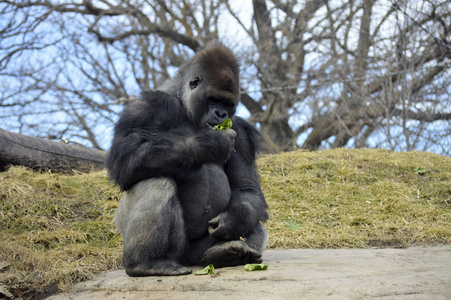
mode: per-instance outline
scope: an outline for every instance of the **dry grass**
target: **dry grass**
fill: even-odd
[[[19,297],[38,299],[59,290],[65,290],[75,282],[88,279],[100,271],[118,267],[121,250],[121,239],[115,228],[112,220],[121,194],[108,181],[105,172],[101,172],[71,176],[35,172],[22,167],[14,167],[0,174],[0,250],[0,284],[6,285],[12,294]]]
[[[451,158],[421,152],[399,153],[382,150],[356,150],[338,149],[334,150],[311,152],[300,151],[262,157],[259,161],[259,167],[262,184],[270,210],[271,220],[266,224],[270,231],[269,247],[298,248],[361,248],[372,246],[406,247],[411,245],[434,244],[451,244]]]
[[[404,247],[411,245],[451,243],[451,158],[425,153],[396,153],[383,150],[337,150],[310,152],[301,151],[261,157],[258,163],[262,184],[270,209],[271,218],[266,224],[270,234],[269,248],[295,248],[330,248],[384,246]],[[118,268],[120,264],[121,239],[114,227],[113,218],[121,193],[108,182],[105,172],[69,176],[35,172],[19,167],[14,167],[0,174],[0,294],[6,289],[17,297],[38,299],[61,290],[67,290],[73,283],[91,278],[100,271]]]

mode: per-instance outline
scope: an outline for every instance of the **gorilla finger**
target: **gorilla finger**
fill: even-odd
[[[216,227],[219,223],[221,215],[218,215],[218,216],[212,219],[207,223],[210,225],[216,225]]]
[[[262,254],[254,249],[250,248],[249,253],[250,253],[252,257],[258,258],[262,257]]]
[[[231,240],[232,238],[225,228],[223,227],[219,227],[213,231],[212,232],[210,235],[214,238],[218,240]]]
[[[250,262],[255,263],[261,263],[262,261],[262,254],[255,250],[251,248],[250,247],[250,251],[248,251],[247,256],[250,260]]]
[[[217,227],[209,226],[208,229],[209,234],[213,237],[216,238],[220,237],[223,233],[224,235],[224,229],[221,227]]]
[[[236,138],[237,134],[233,129],[228,129],[224,131],[226,132],[224,133],[227,133],[230,137],[235,138]]]
[[[231,248],[230,246],[231,251],[238,253],[243,253],[247,247],[244,246],[246,245],[240,242],[239,243],[235,243],[231,244]]]
[[[209,226],[208,228],[208,232],[211,236],[216,230],[216,228],[214,228],[211,226]]]

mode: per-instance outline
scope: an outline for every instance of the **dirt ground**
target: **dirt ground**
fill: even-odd
[[[132,278],[127,276],[122,269],[105,273],[91,281],[80,283],[69,293],[55,295],[49,298],[53,300],[66,299],[194,299],[199,300],[238,299],[242,300],[253,299],[421,299],[451,299],[451,253],[449,245],[439,247],[416,247],[404,249],[354,249],[322,250],[299,249],[285,250],[267,250],[264,255],[264,262],[269,268],[265,271],[244,271],[243,266],[215,269],[216,275],[191,275],[175,277],[152,277]],[[197,266],[194,270],[201,269]]]

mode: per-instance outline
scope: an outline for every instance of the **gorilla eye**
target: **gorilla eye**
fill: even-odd
[[[194,80],[190,81],[189,84],[190,88],[193,89],[197,87],[200,83],[202,80],[200,76],[196,76],[195,75]]]

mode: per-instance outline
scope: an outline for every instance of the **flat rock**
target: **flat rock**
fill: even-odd
[[[71,292],[52,296],[48,299],[81,299],[206,299],[210,300],[227,299],[317,299],[321,298],[340,299],[451,299],[451,252],[448,246],[440,247],[416,247],[404,249],[333,249],[317,250],[309,249],[267,250],[264,254],[264,262],[269,268],[265,271],[244,271],[243,266],[215,269],[216,275],[191,275],[172,277],[161,276],[133,278],[127,276],[123,270],[116,270],[101,274],[94,280],[77,284]],[[193,267],[194,271],[201,267]]]

